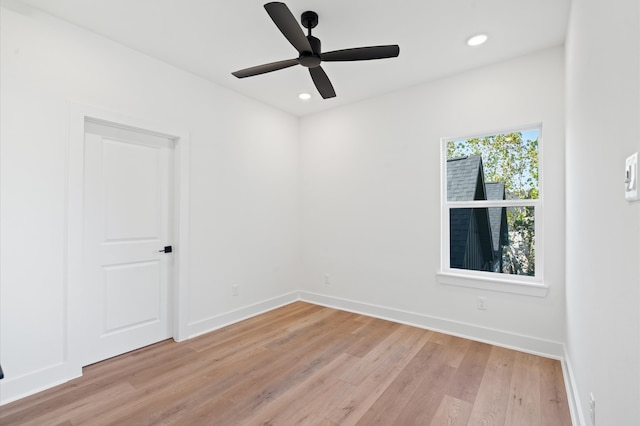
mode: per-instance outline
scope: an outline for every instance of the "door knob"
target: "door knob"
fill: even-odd
[[[165,246],[163,250],[159,250],[159,252],[170,253],[172,252],[172,246]]]

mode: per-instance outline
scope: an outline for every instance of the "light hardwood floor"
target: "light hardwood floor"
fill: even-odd
[[[409,326],[301,302],[297,302],[182,343],[166,341],[86,367],[83,377],[4,406],[0,407],[0,425],[295,425],[537,425],[546,426],[571,425],[561,367],[558,361]]]

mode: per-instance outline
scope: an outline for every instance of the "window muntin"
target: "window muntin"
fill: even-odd
[[[534,127],[525,129],[478,137],[443,140],[444,181],[443,186],[443,240],[442,271],[446,272],[487,278],[491,276],[519,283],[541,282],[542,278],[541,270],[542,260],[540,250],[535,250],[541,239],[539,228],[542,212],[539,158],[541,127]]]

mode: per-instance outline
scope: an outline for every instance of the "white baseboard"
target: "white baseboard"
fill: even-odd
[[[10,371],[4,370],[5,377],[0,382],[0,406],[64,383],[81,376],[82,372],[81,368],[75,368],[68,363],[60,363],[35,371],[20,376],[12,377]]]
[[[300,300],[298,291],[287,294],[270,299],[232,311],[211,317],[188,324],[187,329],[187,339],[195,337],[218,329],[252,317],[291,303]]]
[[[576,382],[569,354],[567,351],[565,345],[564,350],[564,356],[562,360],[563,373],[570,411],[573,425],[578,426],[587,426],[581,407],[582,407]]]
[[[344,299],[304,291],[300,291],[300,300],[320,305],[352,312],[431,330],[486,343],[554,359],[561,359],[565,356],[562,343],[507,332],[503,331],[431,316]]]

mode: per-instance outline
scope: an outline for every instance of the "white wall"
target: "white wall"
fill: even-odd
[[[523,337],[525,349],[544,352],[557,351],[564,339],[564,55],[563,48],[554,48],[516,59],[301,119],[303,224],[303,286],[313,300],[321,300],[449,331],[521,347]],[[443,285],[435,281],[440,262],[440,139],[507,129],[534,123],[543,123],[544,204],[546,217],[544,228],[545,282],[550,288],[547,296],[542,298]],[[479,294],[487,298],[488,311],[477,311],[476,298]],[[324,283],[324,274],[330,275],[330,285]]]
[[[298,146],[298,118],[265,106],[110,41],[37,12],[24,14],[1,8],[1,212],[0,361],[6,377],[0,383],[0,396],[3,402],[68,377],[65,312],[66,264],[66,205],[69,111],[70,101],[97,106],[126,116],[189,130],[191,151],[190,257],[188,291],[188,332],[198,333],[250,313],[265,306],[265,301],[295,293],[299,261]],[[232,297],[231,285],[240,285],[240,296]]]
[[[567,42],[567,336],[568,356],[574,375],[585,424],[591,424],[588,412],[589,393],[593,391],[596,401],[596,425],[640,425],[640,202],[629,203],[624,200],[624,170],[625,158],[640,148],[640,2],[636,0],[618,0],[611,2],[596,0],[574,0]]]

